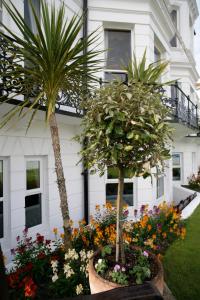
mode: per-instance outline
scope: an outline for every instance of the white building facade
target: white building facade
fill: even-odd
[[[140,209],[142,204],[156,205],[165,199],[168,203],[173,200],[173,185],[187,184],[189,176],[197,172],[200,161],[200,139],[195,135],[198,131],[198,98],[195,91],[195,84],[198,79],[193,53],[194,24],[198,14],[197,4],[195,0],[90,0],[86,1],[78,0],[65,0],[67,14],[69,18],[75,13],[81,14],[84,6],[88,6],[87,15],[88,13],[87,28],[89,33],[95,30],[99,31],[98,50],[111,49],[107,52],[102,54],[105,64],[103,71],[97,75],[104,81],[108,81],[117,75],[126,78],[122,65],[127,63],[131,58],[133,51],[139,60],[146,49],[148,64],[161,59],[169,60],[170,64],[167,71],[162,80],[175,80],[179,81],[172,87],[167,89],[168,100],[166,102],[172,109],[173,113],[169,121],[174,130],[174,140],[172,146],[172,159],[166,162],[167,166],[164,175],[154,179],[132,178],[127,177],[125,181],[124,198],[129,207],[130,217],[134,215],[134,209]],[[16,236],[21,234],[26,225],[29,229],[30,234],[34,235],[38,232],[51,237],[53,227],[62,228],[59,196],[54,168],[54,158],[49,129],[45,122],[45,113],[41,110],[37,115],[27,134],[26,131],[27,120],[17,122],[13,120],[0,131],[0,241],[5,253],[9,258],[9,250],[16,245]],[[80,160],[78,153],[82,147],[72,139],[80,130],[81,118],[76,115],[72,109],[68,113],[65,109],[58,111],[57,116],[61,140],[61,148],[68,195],[70,214],[76,225],[80,219],[84,218],[86,209],[89,216],[93,213],[96,205],[104,204],[108,201],[113,203],[116,195],[117,181],[115,173],[110,170],[101,178],[97,175],[89,175],[88,182],[88,208],[84,207],[85,203],[84,176],[82,165],[76,163]],[[13,2],[27,19],[28,8],[26,0],[17,0]],[[0,16],[6,24],[15,30],[13,23],[1,5]],[[0,117],[4,114],[13,104],[1,104]],[[33,0],[35,7],[39,10],[38,0]],[[57,6],[63,1],[55,0]]]

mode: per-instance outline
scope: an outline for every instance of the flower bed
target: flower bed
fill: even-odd
[[[98,205],[96,208],[96,214],[91,219],[90,225],[86,226],[84,221],[80,222],[79,228],[74,228],[72,238],[73,249],[65,253],[63,248],[62,235],[58,236],[57,229],[54,229],[55,241],[48,240],[38,233],[35,240],[28,236],[28,231],[24,230],[22,238],[17,237],[17,248],[12,250],[14,266],[7,276],[10,290],[11,298],[16,300],[36,298],[34,299],[59,298],[69,296],[74,296],[80,294],[89,294],[88,274],[87,270],[89,258],[96,249],[101,248],[108,244],[114,245],[116,237],[115,223],[116,219],[116,210],[109,203],[101,209]],[[144,249],[152,251],[160,256],[166,249],[177,237],[184,238],[186,231],[180,219],[180,213],[171,206],[168,206],[164,203],[150,211],[147,206],[142,206],[140,211],[135,211],[135,220],[131,221],[127,221],[128,213],[126,207],[123,212],[124,222],[123,234],[126,244],[131,245],[138,246]],[[120,267],[113,276],[120,277],[123,271]]]

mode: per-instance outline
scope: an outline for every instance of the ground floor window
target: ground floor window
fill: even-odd
[[[8,173],[8,168],[7,159],[5,158],[0,158],[0,239],[5,238],[6,234],[7,236],[8,224],[8,218],[9,220],[8,211],[8,176],[7,171]]]
[[[116,168],[108,168],[107,172],[106,193],[106,201],[107,203],[111,203],[114,206],[116,206],[117,193],[118,185],[118,172]],[[134,204],[134,187],[133,178],[131,178],[130,172],[131,171],[127,170],[125,172],[124,186],[123,199],[124,205],[133,206]]]
[[[26,186],[25,207],[25,226],[28,228],[33,227],[37,225],[42,224],[42,200],[43,190],[42,169],[42,161],[41,159],[29,158],[30,159],[26,159]]]
[[[164,175],[159,175],[157,178],[157,198],[159,198],[163,196],[164,194]]]
[[[182,154],[180,153],[173,153],[172,156],[172,164],[173,180],[176,181],[180,181],[181,179],[181,173],[182,165],[181,167],[182,163],[181,164],[182,160]]]

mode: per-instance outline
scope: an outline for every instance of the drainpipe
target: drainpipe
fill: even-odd
[[[89,169],[85,168],[84,160],[83,163],[83,177],[84,195],[84,218],[87,225],[89,222],[89,181],[88,170]],[[88,33],[88,0],[83,0],[83,18],[84,16],[83,23],[83,39],[87,37]],[[87,143],[86,138],[83,144],[83,147],[85,147]],[[83,51],[84,55],[87,51],[87,47],[85,47]]]

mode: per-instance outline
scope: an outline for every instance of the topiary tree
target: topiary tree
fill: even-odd
[[[129,66],[128,73],[129,80],[127,84],[118,81],[114,81],[97,90],[93,97],[89,98],[85,104],[86,113],[82,121],[83,132],[77,139],[82,142],[83,139],[87,138],[87,144],[81,153],[89,169],[93,172],[100,171],[101,176],[107,167],[112,167],[117,168],[118,172],[117,218],[116,259],[117,263],[121,255],[123,264],[125,261],[122,233],[122,203],[124,184],[124,173],[126,169],[131,170],[132,176],[143,176],[144,178],[151,175],[151,168],[156,166],[160,168],[164,166],[164,161],[170,158],[169,144],[171,139],[171,130],[165,121],[169,112],[167,108],[163,105],[161,100],[162,94],[159,88],[162,84],[156,82],[167,66],[167,63],[159,63],[145,67],[146,57],[145,53],[141,62],[138,66],[136,60]],[[146,77],[144,81],[144,73]]]

